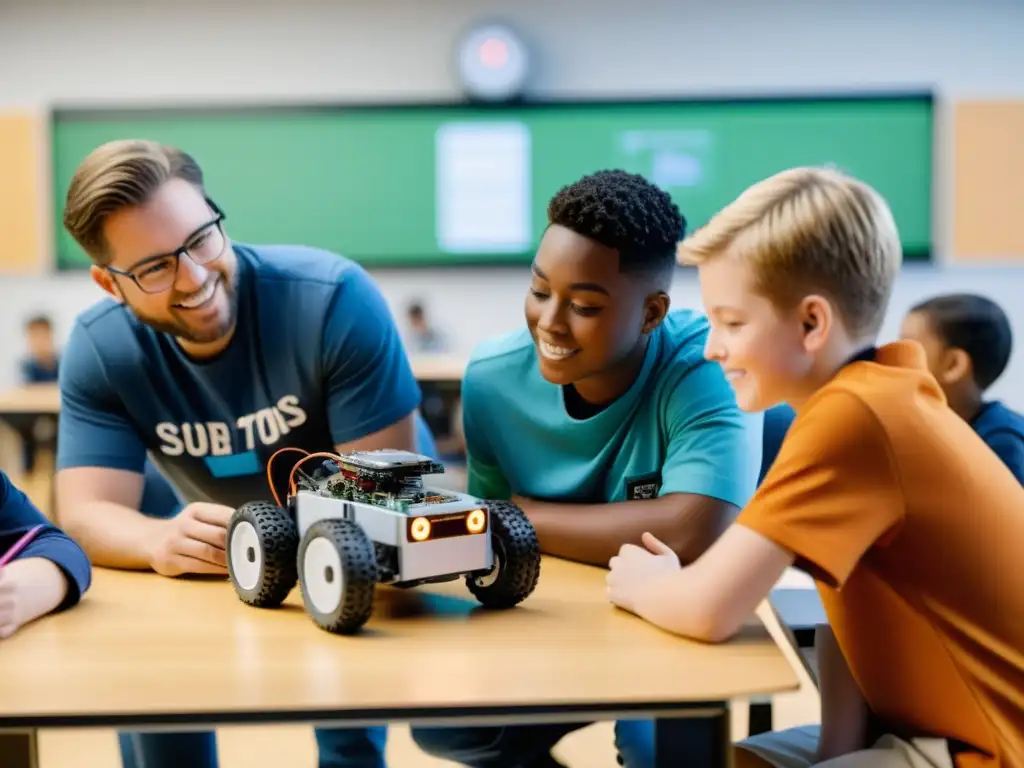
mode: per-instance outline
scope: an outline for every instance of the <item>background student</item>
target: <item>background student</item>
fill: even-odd
[[[968,422],[1020,481],[1024,485],[1024,416],[997,400],[986,400],[985,393],[1003,374],[1011,357],[1013,337],[1010,322],[1001,307],[991,299],[975,294],[957,293],[937,296],[914,306],[904,319],[901,332],[903,338],[917,340],[925,350],[929,369],[935,377],[954,411]]]

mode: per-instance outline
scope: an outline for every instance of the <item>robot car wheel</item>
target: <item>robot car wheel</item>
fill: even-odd
[[[541,559],[538,540],[534,528],[525,514],[517,505],[509,502],[489,502],[492,543],[494,554],[494,568],[484,575],[467,575],[466,582],[469,590],[484,607],[501,609],[513,607],[527,598],[534,590],[539,579]]]
[[[359,525],[352,521],[341,519],[329,519],[317,522],[308,529],[301,541],[297,558],[300,587],[307,612],[321,628],[336,634],[354,634],[368,621],[372,612],[375,587],[378,579],[374,545]]]
[[[296,552],[298,544],[298,533],[294,522],[286,510],[270,502],[255,501],[246,503],[234,512],[227,528],[227,562],[230,579],[240,599],[247,604],[258,607],[278,607],[297,583]]]

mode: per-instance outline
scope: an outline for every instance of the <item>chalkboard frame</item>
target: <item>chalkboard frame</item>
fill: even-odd
[[[930,88],[915,89],[859,90],[787,91],[691,95],[523,97],[499,103],[477,101],[467,98],[423,100],[250,100],[205,102],[201,100],[161,100],[157,102],[90,101],[85,103],[68,100],[54,102],[49,110],[50,130],[62,119],[73,119],[78,121],[140,118],[153,115],[172,118],[250,114],[307,113],[347,111],[426,110],[464,109],[468,107],[485,112],[500,113],[509,110],[541,110],[553,108],[578,107],[735,105],[879,102],[918,102],[927,107],[930,113],[932,153],[929,174],[932,188],[929,192],[931,223],[927,247],[904,251],[904,262],[930,263],[936,248],[935,186],[936,180],[936,93]],[[483,255],[479,257],[436,261],[390,259],[382,262],[364,263],[367,268],[380,271],[422,269],[440,270],[473,268],[502,269],[519,269],[526,265],[516,260]],[[70,264],[56,257],[55,264],[59,272],[74,272],[86,269],[88,265]]]

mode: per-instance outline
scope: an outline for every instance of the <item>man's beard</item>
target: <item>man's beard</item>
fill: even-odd
[[[134,305],[128,305],[139,321],[140,321],[157,332],[171,335],[181,340],[195,344],[211,343],[220,339],[234,326],[237,317],[238,303],[235,288],[227,278],[222,276],[219,281],[224,290],[228,306],[227,316],[215,327],[202,329],[198,331],[191,328],[185,319],[176,316],[177,309],[172,306],[170,311],[174,319],[157,319],[140,312]]]

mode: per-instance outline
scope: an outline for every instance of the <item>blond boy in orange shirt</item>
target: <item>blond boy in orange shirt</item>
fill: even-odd
[[[756,412],[785,401],[798,412],[776,460],[750,504],[705,555],[686,568],[654,537],[645,537],[646,548],[627,545],[611,560],[607,584],[612,602],[669,631],[716,643],[732,636],[791,564],[814,575],[830,624],[818,630],[822,725],[756,736],[737,746],[736,766],[863,768],[1021,768],[1024,754],[1024,489],[978,435],[948,406],[917,342],[905,341],[874,347],[902,257],[897,229],[887,203],[869,186],[831,170],[794,168],[754,185],[680,246],[680,262],[698,267],[703,300],[712,325],[705,356],[721,362],[743,409]]]

